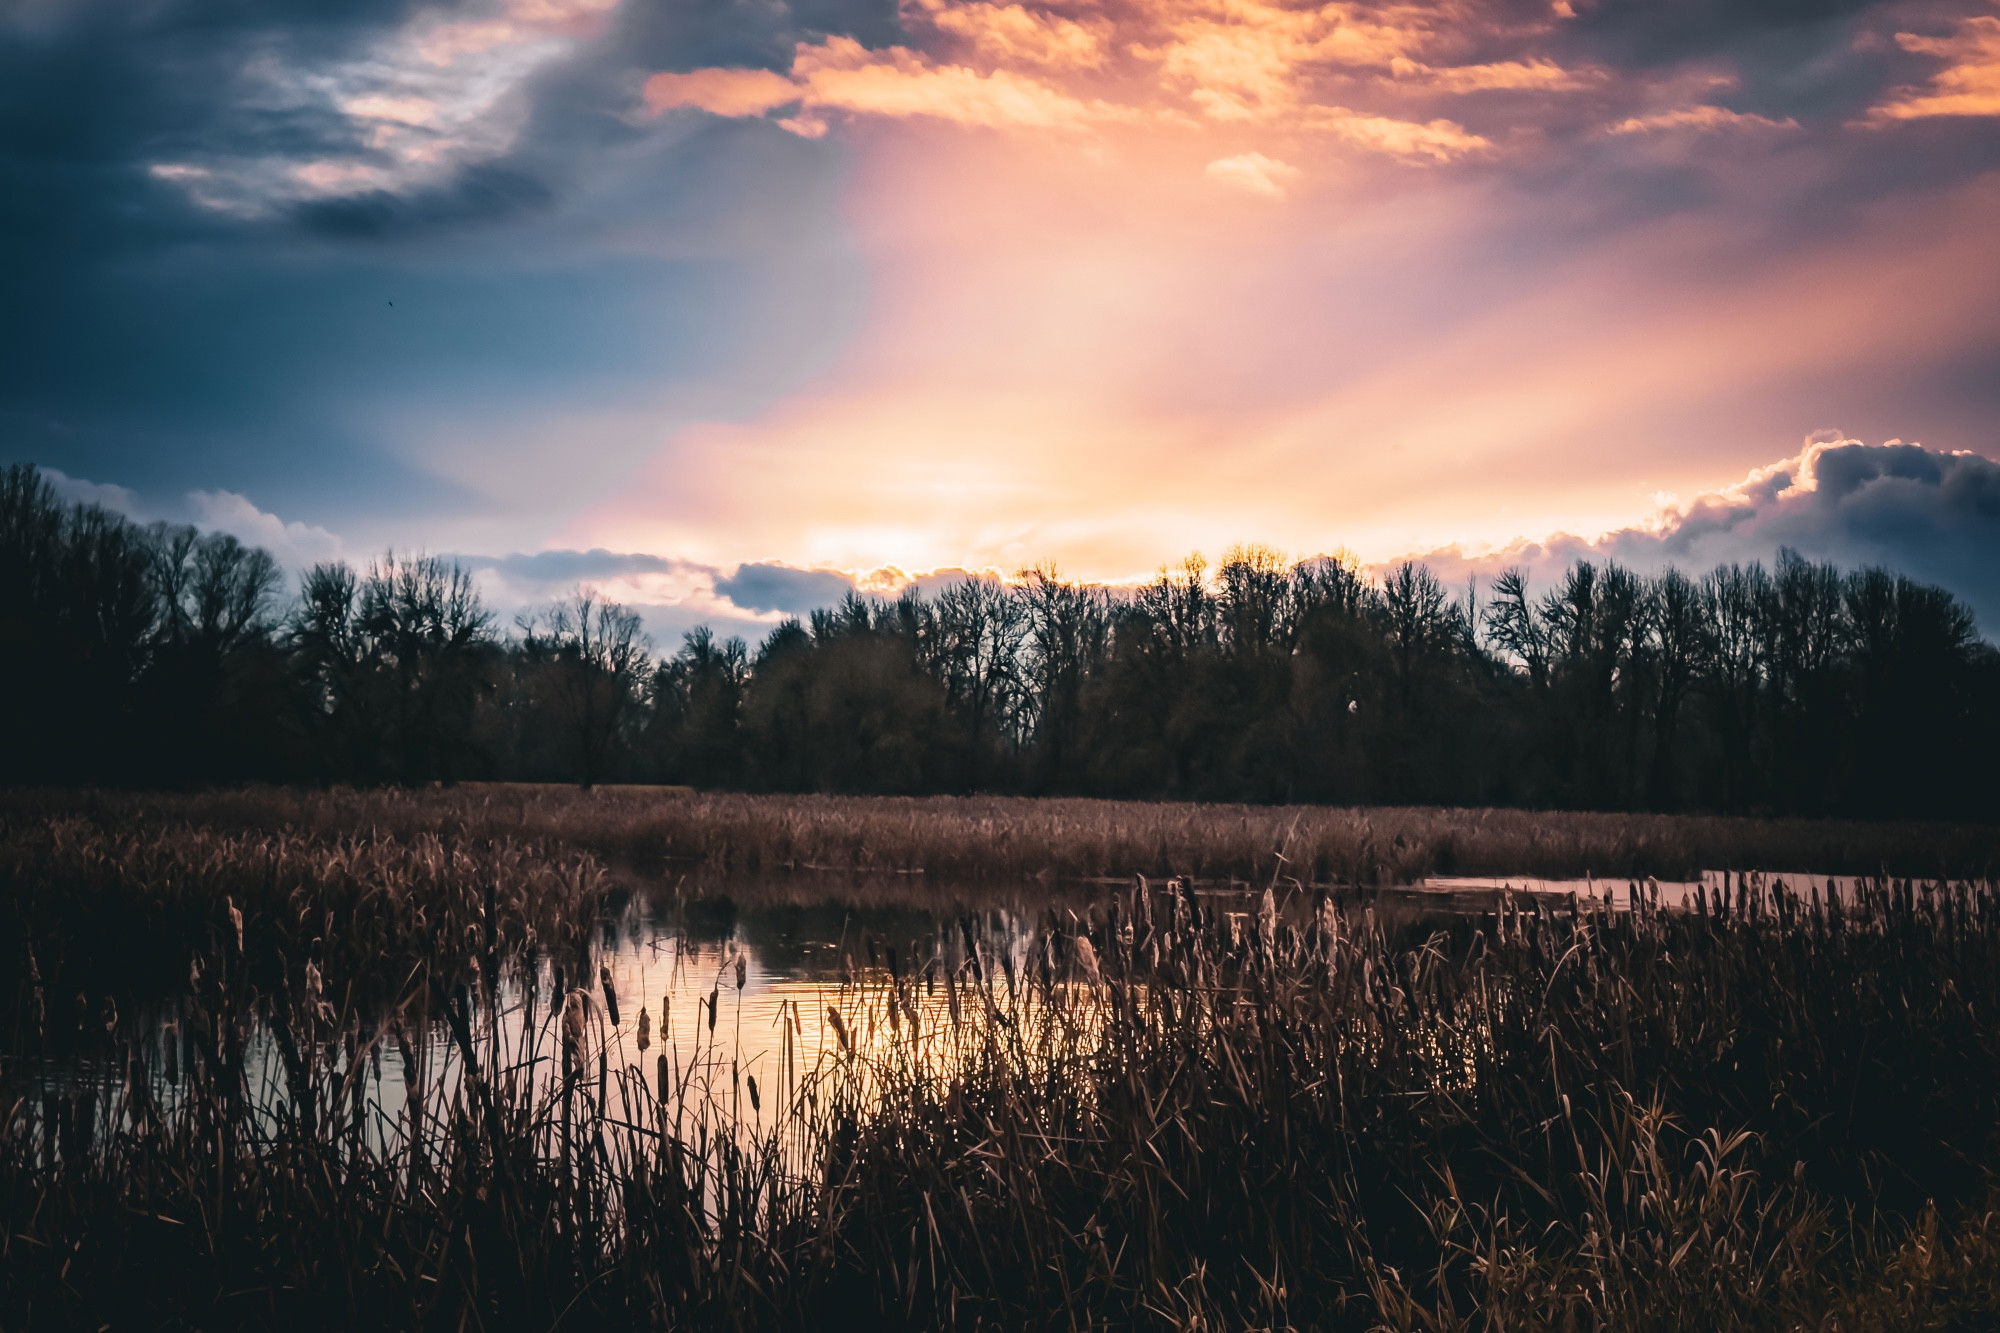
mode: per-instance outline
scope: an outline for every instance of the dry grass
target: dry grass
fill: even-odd
[[[1761,1328],[1992,1327],[2000,1306],[1992,1278],[2000,1141],[1991,1113],[2000,1063],[2000,885],[1876,881],[1848,906],[1795,896],[1616,914],[1536,906],[1445,926],[1342,912],[1322,893],[1219,898],[1143,884],[1103,896],[1083,917],[1050,912],[1019,952],[990,952],[970,919],[931,957],[869,966],[865,950],[798,1075],[760,1093],[775,1118],[748,1120],[739,1079],[699,1082],[602,1040],[606,1003],[577,932],[552,970],[535,964],[535,939],[593,906],[525,851],[560,841],[540,822],[574,801],[550,791],[313,801],[275,792],[208,800],[208,827],[119,839],[117,804],[38,842],[25,814],[8,833],[8,911],[60,900],[73,873],[90,880],[93,913],[143,899],[156,879],[197,965],[182,997],[190,1061],[171,1093],[151,1079],[143,1035],[24,976],[11,1064],[87,1048],[108,1077],[94,1086],[0,1078],[0,1322],[10,1326],[587,1327]],[[633,792],[607,804],[650,828],[788,827],[801,843],[838,804],[687,797],[701,821]],[[413,1032],[444,1035],[449,1067],[405,1069],[435,1094],[404,1105],[358,1071],[410,1060]],[[318,937],[321,963],[266,971],[254,959]],[[245,833],[261,801],[299,816],[284,836]],[[277,1043],[283,1076],[255,1085],[246,1047]],[[497,1043],[496,1007],[529,1005],[518,1045]],[[334,823],[374,802],[384,817],[351,838]]]
[[[182,822],[235,831],[301,830],[326,834],[439,835],[454,842],[503,839],[551,849],[575,849],[647,876],[702,870],[755,875],[827,870],[926,875],[934,880],[1125,879],[1135,874],[1263,881],[1275,865],[1299,883],[1391,884],[1444,874],[1691,878],[1708,869],[1758,869],[1847,874],[1987,876],[2000,873],[2000,835],[1992,825],[1548,812],[1492,809],[1272,807],[993,797],[894,798],[701,794],[678,788],[471,785],[450,790],[313,792],[270,787],[194,795],[93,794],[33,793],[5,797],[0,818],[74,813],[115,827]]]

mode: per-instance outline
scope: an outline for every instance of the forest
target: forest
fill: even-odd
[[[445,557],[387,554],[359,569],[335,562],[303,571],[295,590],[272,555],[224,534],[133,522],[95,505],[65,503],[32,466],[0,472],[0,782],[197,786],[259,780],[371,786],[500,779],[603,783],[644,780],[741,791],[1060,794],[1257,802],[1434,804],[1815,815],[1988,815],[1999,792],[2000,656],[1950,593],[1884,569],[1843,570],[1783,551],[1775,562],[1653,574],[1582,560],[1546,589],[1509,570],[1484,586],[1448,587],[1419,562],[1374,577],[1344,557],[1289,561],[1258,545],[1235,548],[1211,569],[1198,555],[1135,589],[1080,585],[1047,566],[890,599],[860,597],[777,625],[758,646],[698,629],[657,654],[636,613],[584,590],[505,625],[482,601],[473,573]]]

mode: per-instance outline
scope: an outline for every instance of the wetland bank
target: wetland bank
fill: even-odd
[[[826,606],[749,647],[699,631],[656,660],[633,612],[584,589],[499,633],[466,566],[424,556],[312,567],[285,600],[275,559],[227,537],[66,504],[32,467],[0,471],[0,638],[0,821],[0,1327],[185,1328],[1990,1328],[1999,1310],[2000,895],[1995,828],[2000,659],[1951,595],[1896,574],[1783,559],[1690,577],[1580,561],[1539,598],[1513,573],[1457,601],[1419,564],[1385,573],[1247,548],[1116,591],[1033,572]]]
[[[2000,1307],[1993,1071],[2000,1053],[2000,899],[1980,829],[1408,810],[1311,811],[1073,802],[752,798],[645,789],[472,788],[425,792],[17,793],[0,802],[0,937],[21,966],[8,990],[0,1116],[6,1322],[25,1326],[774,1327],[1984,1327]],[[1432,873],[1447,846],[1453,871],[1509,876],[1492,857],[1533,855],[1542,874],[1637,880],[1612,900],[1518,892],[1456,906],[1392,891]],[[1671,875],[1795,861],[1814,846],[1846,887],[1733,874],[1673,907],[1630,859],[1643,851]]]

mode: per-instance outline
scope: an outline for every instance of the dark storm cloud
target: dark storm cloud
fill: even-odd
[[[740,564],[733,574],[717,578],[714,585],[717,593],[742,608],[755,612],[778,612],[800,616],[837,603],[856,588],[853,579],[834,571],[799,569],[776,563]]]
[[[414,21],[493,18],[494,5],[406,1],[28,0],[0,8],[0,245],[15,259],[0,266],[0,461],[27,460],[153,492],[230,485],[312,521],[346,527],[475,512],[491,499],[484,484],[433,466],[420,442],[384,431],[439,401],[468,427],[616,384],[655,387],[708,376],[711,412],[751,413],[806,373],[855,305],[846,271],[802,242],[830,214],[839,156],[730,127],[663,127],[632,120],[638,79],[683,55],[786,50],[808,18],[833,30],[875,28],[894,10],[873,0],[812,11],[720,3],[624,4],[607,33],[577,43],[505,94],[505,114],[521,126],[483,156],[461,143],[455,168],[390,175],[384,187],[306,198],[288,173],[319,162],[396,165],[341,102],[351,78],[378,75]]]
[[[1986,635],[2000,639],[2000,463],[1971,453],[1947,453],[1898,442],[1878,446],[1834,438],[1811,442],[1799,456],[1755,473],[1744,483],[1664,516],[1659,525],[1616,531],[1594,541],[1563,535],[1472,558],[1451,550],[1424,557],[1448,582],[1461,586],[1467,575],[1486,576],[1512,565],[1525,566],[1544,588],[1576,559],[1612,559],[1646,570],[1672,565],[1696,574],[1722,563],[1772,560],[1782,548],[1848,568],[1877,564],[1948,589],[1973,608]]]
[[[404,193],[377,190],[300,204],[292,215],[305,229],[330,237],[348,239],[380,239],[423,232],[499,223],[552,207],[556,197],[547,184],[520,171],[497,165],[475,164],[458,171],[444,184]]]
[[[672,573],[708,570],[703,566],[646,553],[615,552],[600,548],[586,550],[554,549],[531,553],[514,553],[500,556],[464,555],[452,557],[467,569],[493,571],[510,580],[535,583],[569,584],[643,573]]]
[[[1799,50],[1823,45],[1828,33],[1841,31],[1854,16],[1882,7],[1878,0],[1672,0],[1605,0],[1600,4],[1580,5],[1571,30],[1578,41],[1619,65],[1652,65],[1682,61],[1750,47]]]

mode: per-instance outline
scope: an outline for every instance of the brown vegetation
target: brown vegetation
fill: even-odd
[[[316,798],[266,791],[167,804],[123,797],[68,820],[38,823],[16,803],[0,851],[11,947],[60,948],[70,892],[94,918],[129,910],[194,953],[176,1001],[185,1058],[169,1084],[150,1055],[155,1034],[32,965],[21,972],[0,1094],[0,1322],[19,1326],[812,1327],[1972,1328],[1992,1325],[1999,1143],[1990,1111],[2000,1059],[2000,886],[1873,880],[1851,904],[1787,893],[1616,913],[1512,905],[1482,920],[1393,922],[1306,889],[1223,898],[1141,884],[1045,918],[1019,952],[993,952],[968,917],[925,959],[858,950],[817,1045],[774,1087],[686,1074],[606,1036],[607,994],[587,951],[599,877],[589,856],[542,867],[556,842],[729,859],[755,829],[792,855],[911,856],[949,846],[1024,848],[1030,830],[1113,829],[1065,844],[1079,870],[1138,846],[1185,857],[1199,827],[1232,831],[1206,869],[1282,831],[1277,812],[985,802],[871,805],[600,792],[596,828],[573,795],[514,791]],[[1316,837],[1369,820],[1485,830],[1498,818],[1433,812],[1326,812]],[[524,1007],[517,1043],[500,1044],[497,1014]],[[247,1052],[264,1039],[279,1051],[262,1083]],[[448,1068],[412,1057],[438,1035]],[[95,1079],[45,1076],[86,1057]]]
[[[1980,877],[2000,871],[2000,839],[1991,825],[1405,807],[1252,806],[1003,797],[842,797],[696,793],[687,788],[615,787],[586,792],[559,786],[476,784],[424,791],[255,788],[205,794],[21,793],[0,797],[0,820],[64,812],[114,828],[189,825],[226,831],[301,830],[329,837],[368,833],[407,838],[434,833],[451,845],[496,840],[583,853],[648,878],[699,871],[760,875],[818,871],[920,873],[938,881],[1127,878],[1135,874],[1263,881],[1273,874],[1301,884],[1386,885],[1412,882],[1430,874],[1692,878],[1705,870],[1758,869],[1831,874]]]

